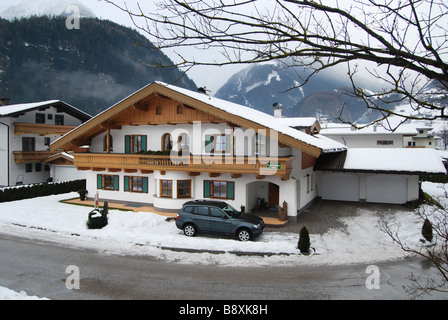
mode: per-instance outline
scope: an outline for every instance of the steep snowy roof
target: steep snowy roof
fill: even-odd
[[[339,143],[321,136],[313,136],[297,130],[284,123],[285,120],[281,120],[258,110],[234,103],[213,97],[207,95],[199,92],[196,92],[161,82],[155,82],[158,84],[166,87],[172,90],[185,95],[231,114],[250,120],[268,128],[284,134],[313,146],[321,149],[323,153],[341,151],[346,149],[346,147]],[[308,124],[310,118],[306,118]]]
[[[83,111],[76,108],[62,101],[58,100],[48,100],[48,101],[20,104],[10,105],[4,106],[0,106],[0,117],[15,116],[19,115],[23,113],[35,110],[46,107],[50,107],[53,106],[57,108],[62,108],[63,111],[83,121],[85,121],[91,118],[91,116]]]

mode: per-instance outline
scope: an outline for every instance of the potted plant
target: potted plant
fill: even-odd
[[[79,189],[78,192],[81,201],[85,201],[86,198],[86,194],[89,192],[87,190],[83,189]]]

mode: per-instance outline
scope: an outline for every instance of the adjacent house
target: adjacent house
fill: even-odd
[[[23,104],[9,105],[9,100],[3,98],[0,107],[0,186],[10,186],[45,182],[50,179],[52,171],[50,163],[46,160],[60,152],[50,151],[49,147],[51,143],[89,119],[91,116],[62,101],[56,100]],[[70,168],[72,177],[76,172],[72,162]],[[60,175],[61,179],[65,181],[65,175]]]
[[[151,205],[160,210],[177,211],[187,201],[193,199],[222,199],[238,209],[244,207],[248,210],[288,205],[288,219],[295,222],[299,213],[318,197],[328,198],[325,185],[336,182],[326,176],[337,173],[341,178],[352,172],[346,172],[345,163],[352,155],[345,145],[318,134],[321,128],[315,119],[283,118],[277,108],[274,116],[240,105],[212,97],[204,93],[196,92],[159,82],[153,82],[53,142],[49,148],[54,152],[69,152],[75,166],[86,175],[89,194],[93,195],[98,191],[101,199],[125,202],[131,206],[140,204]],[[404,202],[415,199],[414,189],[418,189],[418,177],[421,167],[412,167],[405,171],[407,199],[399,199]],[[381,177],[401,176],[404,172],[397,172],[389,168],[381,173]],[[354,174],[377,175],[367,163],[363,171]],[[439,167],[440,158],[429,171],[446,172]],[[361,193],[365,188],[362,180],[356,187]],[[363,201],[364,197],[358,196],[352,201]],[[331,167],[332,160],[340,165]],[[389,159],[396,155],[384,155]],[[386,177],[382,184],[389,183]],[[343,196],[335,200],[346,200]]]
[[[433,128],[416,123],[405,123],[400,125],[397,129],[393,131],[378,124],[367,126],[361,129],[358,129],[350,125],[344,124],[327,123],[323,127],[320,132],[323,135],[341,143],[349,148],[431,148],[435,150],[437,138],[432,132]]]

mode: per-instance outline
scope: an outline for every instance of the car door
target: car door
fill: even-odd
[[[200,231],[205,232],[209,232],[210,230],[210,223],[209,208],[206,206],[196,206],[194,212],[192,220]]]
[[[229,234],[233,233],[233,226],[231,218],[228,217],[221,209],[214,207],[210,207],[210,231],[214,233],[224,233]]]

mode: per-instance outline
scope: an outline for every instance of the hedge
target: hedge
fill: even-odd
[[[74,181],[70,181],[58,183],[47,183],[37,184],[19,187],[7,188],[0,190],[0,203],[5,202],[14,201],[33,198],[54,195],[68,193],[72,192],[76,192],[80,189],[86,189],[86,180],[76,180]]]

